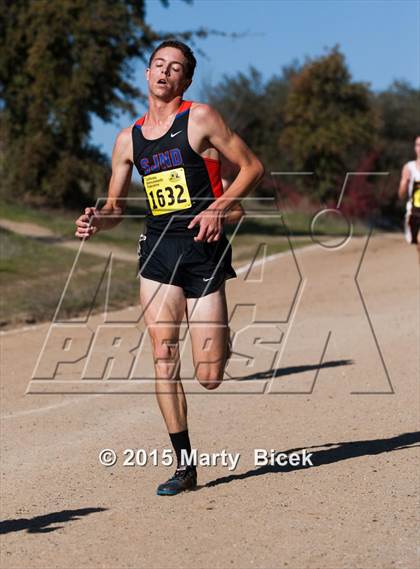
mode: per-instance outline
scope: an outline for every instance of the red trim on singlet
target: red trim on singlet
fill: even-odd
[[[213,193],[216,198],[220,197],[223,193],[222,179],[220,173],[220,161],[215,159],[209,158],[203,158],[209,177]]]
[[[136,126],[142,126],[145,120],[145,116],[147,115],[143,115],[142,117],[138,119],[135,123]]]
[[[192,101],[182,101],[182,102],[177,112],[177,116],[190,108],[192,104]]]

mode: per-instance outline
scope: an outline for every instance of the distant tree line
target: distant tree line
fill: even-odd
[[[0,0],[0,129],[0,196],[6,200],[17,200],[51,206],[79,207],[104,194],[110,172],[109,160],[90,140],[92,116],[97,116],[108,123],[121,111],[135,115],[135,104],[144,96],[135,85],[132,62],[139,59],[145,61],[156,43],[170,34],[158,34],[145,23],[145,0],[64,0],[60,2],[21,0]],[[380,180],[372,176],[361,176],[351,180],[346,193],[345,208],[360,217],[375,214],[391,217],[396,211],[396,178],[403,164],[411,157],[414,136],[419,134],[420,91],[403,82],[394,82],[387,91],[373,92],[367,84],[352,81],[343,53],[336,46],[323,56],[285,67],[280,73],[265,81],[257,69],[222,78],[218,84],[206,85],[203,93],[206,100],[216,106],[264,162],[268,174],[256,194],[261,196],[279,194],[296,202],[305,200],[334,206],[346,172],[390,171],[391,175]],[[273,180],[272,171],[311,171],[314,175],[303,178],[283,177]],[[204,30],[176,34],[184,41],[207,34]]]
[[[305,202],[331,207],[335,206],[347,172],[390,172],[387,176],[362,175],[349,177],[341,208],[351,214],[360,217],[376,217],[392,219],[403,205],[397,203],[398,178],[403,164],[414,157],[414,137],[420,134],[420,91],[404,82],[396,81],[385,91],[373,92],[368,84],[352,81],[344,56],[336,46],[323,56],[285,67],[280,74],[264,82],[258,70],[252,67],[247,72],[225,77],[217,84],[204,86],[203,95],[229,119],[231,125],[262,159],[266,167],[267,175],[259,190],[259,195],[281,195],[283,204],[288,199],[295,205]],[[270,172],[313,172],[310,176],[271,176]]]

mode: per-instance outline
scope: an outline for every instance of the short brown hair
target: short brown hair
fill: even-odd
[[[150,57],[149,62],[149,67],[150,67],[154,58],[159,50],[166,47],[170,47],[178,49],[181,51],[186,59],[186,76],[190,81],[193,77],[197,61],[190,47],[184,43],[177,40],[165,40],[155,48]]]

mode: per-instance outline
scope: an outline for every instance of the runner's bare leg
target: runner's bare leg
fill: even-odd
[[[187,429],[187,403],[180,377],[179,331],[186,307],[186,301],[182,288],[172,285],[163,284],[140,276],[140,302],[144,313],[144,317],[152,343],[156,382],[156,395],[158,403],[169,433],[179,432]]]
[[[194,365],[197,379],[205,388],[210,390],[218,387],[222,381],[227,360],[229,335],[228,314],[224,283],[217,291],[199,298],[187,298],[187,312],[192,345]]]

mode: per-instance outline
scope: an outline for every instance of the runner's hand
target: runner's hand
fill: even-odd
[[[210,207],[203,211],[193,218],[188,227],[190,230],[198,224],[200,228],[198,235],[194,237],[194,241],[205,241],[209,242],[218,241],[222,235],[224,219],[223,212],[220,210]]]
[[[99,218],[98,216],[99,212],[93,207],[85,208],[85,212],[76,220],[76,229],[75,236],[81,239],[89,239],[93,235],[98,232],[99,228]]]

